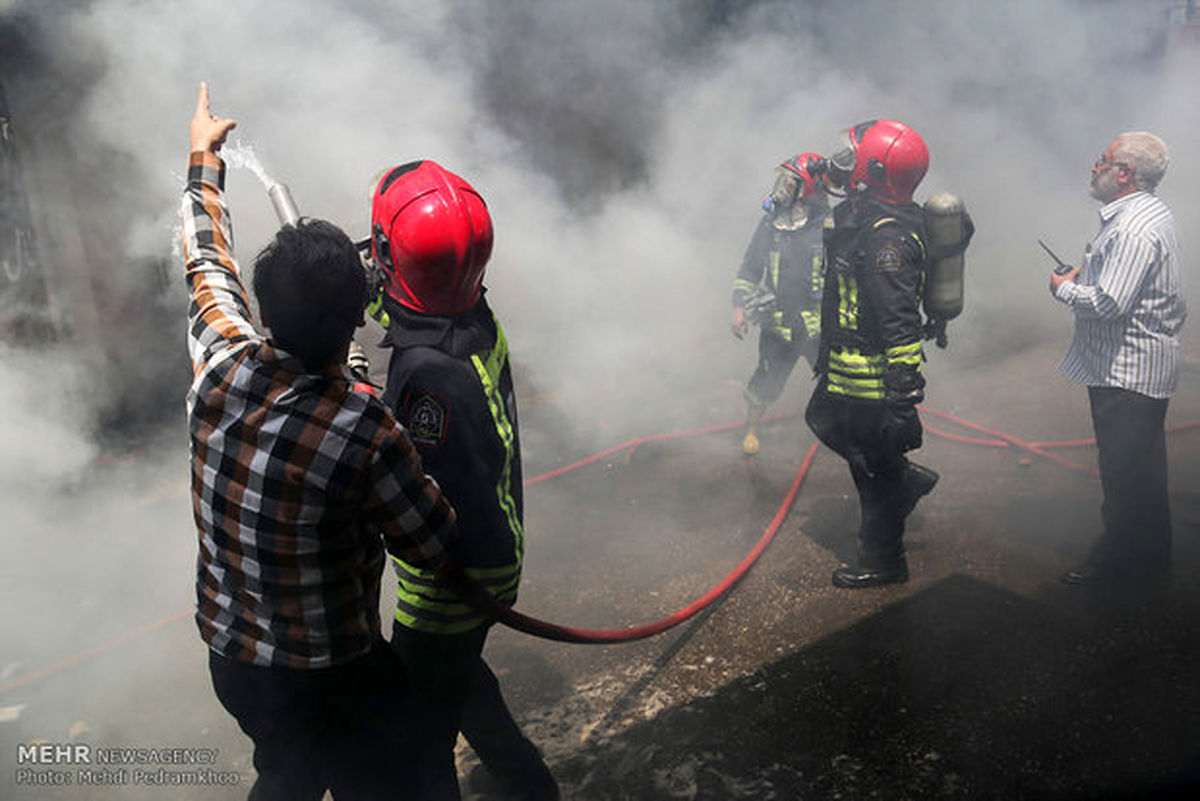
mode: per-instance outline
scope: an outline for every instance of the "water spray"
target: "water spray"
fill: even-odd
[[[268,176],[252,146],[240,141],[234,141],[223,148],[222,155],[229,166],[245,168],[253,172],[267,189],[267,193],[281,226],[296,226],[300,219],[300,213],[287,185]],[[369,362],[366,352],[357,341],[351,340],[351,351],[347,365],[358,380],[354,386],[355,390],[376,396],[376,386],[369,381]],[[356,243],[361,259],[364,243]],[[386,314],[379,320],[387,328]],[[366,243],[369,252],[369,239]]]
[[[301,217],[288,187],[281,182],[274,180],[268,176],[252,146],[236,140],[232,145],[227,145],[223,151],[224,158],[232,167],[243,167],[252,171],[265,186],[270,200],[281,225],[296,225]]]

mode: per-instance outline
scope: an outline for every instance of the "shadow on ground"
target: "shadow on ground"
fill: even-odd
[[[953,575],[847,628],[697,700],[584,749],[555,768],[570,799],[621,799],[1040,798],[1194,797],[1200,785],[1200,631],[1194,624],[1194,612],[1165,596],[1100,600],[1078,617],[1047,611],[1047,606],[965,576]]]

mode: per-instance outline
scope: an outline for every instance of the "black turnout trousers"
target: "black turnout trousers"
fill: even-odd
[[[861,518],[858,540],[858,558],[863,567],[873,569],[892,569],[904,563],[903,535],[905,528],[903,509],[904,476],[909,463],[903,452],[888,444],[882,432],[883,402],[842,397],[827,392],[827,379],[823,378],[812,394],[805,416],[807,424],[822,443],[846,460],[859,495]]]

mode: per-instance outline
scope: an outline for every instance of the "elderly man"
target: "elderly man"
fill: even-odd
[[[1154,194],[1168,164],[1167,146],[1160,138],[1145,131],[1118,135],[1092,167],[1091,195],[1104,204],[1100,210],[1100,229],[1085,250],[1083,263],[1063,275],[1051,274],[1049,287],[1055,298],[1070,308],[1075,317],[1075,337],[1060,369],[1069,378],[1087,386],[1097,446],[1103,496],[1102,511],[1104,531],[1085,562],[1062,575],[1066,584],[1140,584],[1165,578],[1171,567],[1171,538],[1164,422],[1169,399],[1177,387],[1179,371],[1179,333],[1186,316],[1179,267],[1175,225],[1170,209]]]

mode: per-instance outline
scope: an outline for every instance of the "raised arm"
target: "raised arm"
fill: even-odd
[[[228,133],[237,124],[234,120],[215,117],[211,114],[207,84],[201,84],[190,132],[190,148],[187,181],[181,208],[185,273],[191,296],[188,309],[188,347],[193,369],[197,370],[221,350],[257,335],[250,321],[249,307],[232,252],[232,230],[223,190],[225,165],[218,152]]]

